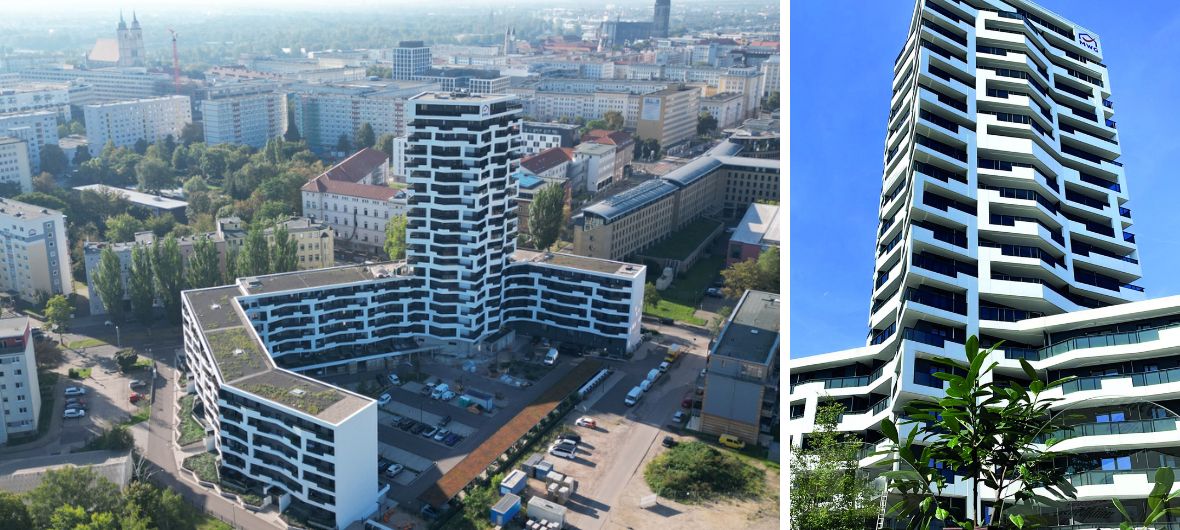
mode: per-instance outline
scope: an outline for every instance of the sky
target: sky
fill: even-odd
[[[790,357],[799,357],[863,346],[866,340],[885,137],[893,62],[905,40],[914,5],[912,0],[834,0],[791,3],[791,50],[790,287]],[[1180,294],[1180,208],[1180,132],[1180,38],[1180,2],[1153,0],[1113,3],[1106,0],[1043,0],[1040,4],[1099,35],[1109,71],[1112,97],[1128,183],[1129,203],[1135,223],[1127,230],[1136,234],[1144,278],[1135,283],[1144,287],[1149,298]]]

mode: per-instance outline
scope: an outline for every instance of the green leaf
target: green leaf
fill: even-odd
[[[1036,372],[1028,361],[1024,359],[1019,359],[1020,364],[1022,369],[1028,377],[1032,380],[1039,380],[1038,376]]]
[[[899,442],[898,432],[896,426],[892,420],[888,418],[882,420],[881,425],[881,431],[886,438],[895,443]]]
[[[1133,522],[1131,517],[1127,511],[1124,506],[1118,498],[1112,498],[1112,501],[1115,507],[1123,517],[1126,522]]]
[[[945,509],[940,507],[935,510],[935,518],[940,521],[945,521],[949,516],[949,512]]]
[[[921,501],[919,505],[920,509],[924,512],[929,511],[932,503],[933,499],[932,497],[926,497]]]
[[[973,362],[973,360],[979,353],[979,346],[978,339],[974,334],[967,339],[965,346],[965,352],[968,362]]]
[[[1016,514],[1009,514],[1009,520],[1018,528],[1024,528],[1025,522],[1023,516]]]

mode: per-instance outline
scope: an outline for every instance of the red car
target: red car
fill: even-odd
[[[130,396],[130,401],[132,404],[136,403],[145,397],[144,395],[136,392],[133,392]]]

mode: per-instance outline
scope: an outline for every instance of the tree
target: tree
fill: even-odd
[[[155,309],[154,305],[155,301],[154,281],[151,261],[150,250],[143,245],[134,245],[131,254],[131,263],[128,280],[128,290],[133,314],[138,321],[145,326],[149,326],[154,316]]]
[[[656,287],[654,283],[645,283],[644,294],[644,306],[657,307],[662,298],[662,297],[659,291]]]
[[[39,157],[41,170],[56,176],[63,175],[68,168],[69,160],[62,149],[57,144],[51,143],[47,143],[42,146]]]
[[[125,372],[130,371],[135,366],[138,361],[138,355],[134,349],[128,348],[117,351],[115,359],[121,370]]]
[[[105,234],[107,242],[124,242],[133,241],[137,232],[143,231],[143,225],[139,220],[127,213],[123,213],[106,219],[107,230]]]
[[[356,132],[355,145],[357,149],[362,149],[366,147],[372,147],[375,145],[376,139],[373,127],[367,122],[363,122]]]
[[[301,140],[301,136],[295,119],[294,111],[294,107],[293,105],[288,108],[288,126],[283,136],[284,140],[291,142],[296,142]]]
[[[25,500],[35,527],[41,528],[49,527],[53,513],[58,507],[71,506],[80,508],[87,513],[97,513],[110,512],[118,508],[120,494],[117,486],[88,467],[67,466],[59,469],[46,471],[39,485],[25,494]]]
[[[345,154],[350,153],[352,149],[350,141],[346,134],[341,134],[338,139],[336,147],[337,151]]]
[[[703,136],[709,134],[717,129],[718,123],[717,119],[707,112],[702,112],[698,117],[697,129],[697,134]]]
[[[204,140],[203,126],[199,123],[190,123],[185,124],[182,129],[180,135],[180,142],[187,146],[199,142],[203,142]]]
[[[620,130],[623,128],[625,121],[624,116],[618,111],[611,110],[604,113],[603,120],[605,123],[605,128],[611,130]]]
[[[529,231],[537,250],[545,251],[557,241],[564,220],[563,215],[563,208],[564,190],[562,186],[553,184],[547,184],[534,194],[534,198],[529,208]]]
[[[18,201],[60,211],[65,211],[68,204],[59,197],[42,192],[35,192],[16,195],[14,199]]]
[[[113,513],[107,512],[88,513],[85,509],[79,506],[66,505],[58,507],[52,514],[48,530],[120,530],[120,526],[117,522]]]
[[[73,310],[72,306],[68,299],[63,295],[59,295],[52,296],[45,306],[44,313],[47,321],[50,325],[52,329],[60,333],[64,331],[71,317]]]
[[[1173,517],[1180,516],[1180,508],[1176,507],[1177,502],[1180,498],[1180,491],[1171,491],[1175,480],[1175,473],[1171,467],[1159,467],[1155,472],[1153,481],[1154,485],[1148,496],[1146,504],[1148,511],[1144,516],[1142,524],[1138,524],[1118,498],[1112,498],[1112,502],[1124,519],[1120,526],[1120,530],[1133,530],[1137,528],[1148,528],[1161,521],[1164,516],[1169,515]]]
[[[240,252],[235,248],[227,250],[225,262],[225,275],[222,283],[228,284],[230,283],[234,283],[239,276],[238,271],[238,264],[240,257]]]
[[[126,530],[128,515],[137,511],[148,518],[147,528],[166,530],[177,530],[191,528],[188,515],[191,510],[184,502],[182,497],[174,491],[159,488],[147,482],[136,481],[129,484],[123,494],[123,515],[121,522]]]
[[[911,528],[929,528],[935,521],[967,528],[1011,522],[1017,528],[1025,526],[1022,510],[1034,511],[1036,505],[1055,501],[1034,491],[1041,488],[1058,501],[1076,498],[1076,489],[1069,480],[1067,466],[1055,465],[1053,447],[1059,440],[1052,438],[1043,441],[1039,435],[1067,427],[1061,415],[1051,415],[1051,407],[1062,398],[1041,397],[1043,393],[1073,379],[1069,377],[1046,383],[1025,359],[1019,359],[1021,367],[1031,381],[1027,389],[1018,383],[994,382],[988,374],[1000,363],[985,364],[995,347],[980,351],[977,337],[971,335],[965,343],[966,369],[944,360],[946,370],[932,374],[934,378],[944,381],[945,397],[938,400],[916,400],[907,404],[902,424],[914,427],[906,438],[901,438],[896,424],[890,419],[881,421],[881,432],[896,446],[896,456],[887,463],[896,468],[883,475],[902,497],[889,511],[910,523]],[[951,473],[964,477],[971,485],[967,492],[967,514],[952,513],[942,495],[949,485]],[[980,487],[985,485],[995,492],[990,520],[986,520]]]
[[[840,432],[836,429],[845,407],[837,402],[819,406],[816,413],[815,430],[807,435],[807,445],[794,450],[791,459],[791,527],[801,530],[859,530],[865,527],[865,521],[875,518],[880,510],[875,502],[879,493],[872,489],[870,478],[858,472],[858,450],[861,445],[853,435]]]
[[[777,247],[770,247],[759,255],[758,260],[750,259],[736,263],[721,272],[724,279],[724,287],[723,291],[726,297],[733,298],[738,298],[747,290],[759,290],[778,293],[779,287],[779,251]]]
[[[407,222],[405,215],[395,215],[386,225],[386,238],[384,249],[390,260],[400,260],[405,258]]]
[[[160,159],[152,157],[145,157],[138,162],[135,167],[135,171],[140,190],[146,193],[154,193],[160,190],[171,186],[173,177],[169,165]]]
[[[208,237],[198,237],[194,242],[192,254],[186,268],[186,283],[189,288],[197,289],[215,286],[220,282],[219,256],[215,244]]]
[[[145,138],[139,138],[133,145],[132,149],[136,154],[143,155],[145,154],[149,145],[150,145]]]
[[[383,134],[378,138],[374,147],[383,152],[389,157],[391,158],[393,154],[393,143],[395,138],[393,134]]]
[[[122,324],[124,317],[124,309],[123,305],[124,291],[122,276],[122,266],[118,256],[111,247],[107,246],[101,253],[98,267],[93,276],[93,282],[98,295],[114,322]]]
[[[298,266],[297,245],[297,241],[290,237],[289,233],[285,226],[279,225],[274,232],[274,241],[270,248],[270,260],[269,258],[271,272],[276,273],[289,272],[297,270]]]
[[[152,269],[155,275],[157,296],[161,300],[166,318],[171,322],[180,321],[181,301],[180,295],[183,288],[183,264],[178,241],[174,236],[168,235],[164,239],[162,244],[158,238],[153,244],[152,253]]]
[[[88,146],[78,146],[75,151],[72,161],[74,166],[78,167],[91,159],[91,155]]]
[[[9,528],[13,529],[32,528],[32,521],[28,509],[25,504],[18,495],[5,491],[0,491],[0,528]]]
[[[269,261],[269,251],[267,241],[261,228],[256,225],[249,230],[241,248],[238,259],[237,273],[242,276],[255,276],[269,273],[270,268]]]
[[[773,111],[778,109],[780,105],[779,99],[780,97],[779,92],[775,91],[777,92],[773,92],[768,96],[763,105],[763,109],[769,111]]]

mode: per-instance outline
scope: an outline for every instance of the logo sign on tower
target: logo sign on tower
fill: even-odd
[[[1077,41],[1081,46],[1094,52],[1099,54],[1099,44],[1097,38],[1091,35],[1091,34],[1079,32],[1077,36]]]

